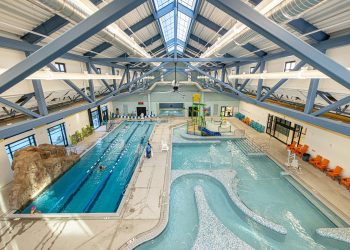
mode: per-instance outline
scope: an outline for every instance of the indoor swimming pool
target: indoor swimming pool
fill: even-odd
[[[157,237],[139,246],[138,249],[205,249],[204,245],[198,248],[208,240],[213,238],[220,242],[227,241],[220,228],[224,227],[236,236],[234,244],[239,249],[237,241],[247,244],[253,249],[350,249],[347,244],[337,241],[323,238],[316,233],[317,228],[332,228],[347,225],[330,212],[327,217],[309,200],[287,180],[288,176],[281,174],[282,170],[276,163],[266,156],[248,156],[241,149],[241,144],[231,140],[226,140],[210,142],[185,142],[183,138],[179,139],[180,135],[186,132],[185,126],[174,129],[174,142],[172,152],[172,174],[174,179],[175,173],[186,170],[194,173],[180,176],[173,180],[171,187],[169,221],[164,231]],[[231,199],[224,185],[216,179],[207,175],[195,173],[200,170],[205,171],[231,171],[236,173],[236,177],[230,185],[244,205],[258,215],[287,229],[287,234],[281,234],[256,222],[239,208]],[[199,207],[207,206],[216,219],[201,215]],[[198,200],[197,188],[202,188],[205,197],[204,201]],[[210,228],[204,234],[200,229],[209,225]]]
[[[85,154],[81,158],[77,163],[22,210],[16,213],[30,213],[32,206],[36,206],[38,211],[42,213],[111,213],[116,212],[129,182],[137,165],[144,148],[152,131],[154,126],[154,122],[123,122],[105,137],[99,140],[96,145]]]

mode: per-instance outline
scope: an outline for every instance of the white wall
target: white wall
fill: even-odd
[[[176,93],[160,93],[163,92],[168,91],[172,88],[169,86],[159,86],[154,89],[150,94],[150,98],[151,102],[150,104],[151,110],[149,110],[148,98],[147,94],[137,94],[126,97],[121,98],[113,102],[113,113],[117,107],[120,113],[123,114],[123,105],[128,105],[128,113],[136,112],[136,107],[146,107],[148,115],[151,112],[155,114],[159,114],[159,103],[184,103],[185,109],[188,109],[188,107],[192,106],[192,100],[193,94],[201,92],[197,88],[193,86],[180,87],[180,91],[185,96],[182,96]],[[211,112],[213,113],[215,103],[218,104],[219,110],[221,106],[229,106],[238,107],[239,101],[227,96],[215,93],[203,92],[200,94],[204,95],[204,102],[206,106],[211,108]],[[144,102],[144,105],[139,105],[138,102]]]
[[[343,176],[350,177],[350,160],[349,156],[350,142],[350,137],[344,136],[328,130],[318,127],[312,125],[292,118],[279,113],[273,112],[269,110],[241,101],[240,103],[239,110],[241,113],[262,124],[266,126],[268,114],[271,114],[285,119],[292,122],[300,125],[307,129],[306,134],[303,139],[304,143],[309,146],[309,153],[313,156],[319,154],[326,158],[330,160],[329,168],[333,168],[339,165],[344,168]]]

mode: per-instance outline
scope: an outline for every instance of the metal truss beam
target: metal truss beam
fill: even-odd
[[[317,41],[318,42],[326,40],[330,38],[330,36],[326,33],[322,31],[313,32],[319,29],[304,19],[302,18],[298,18],[288,22],[288,25],[302,34],[308,34],[307,36]]]
[[[263,79],[259,79],[258,82],[257,90],[256,99],[259,100],[261,96],[263,87]],[[260,67],[259,66],[260,73],[264,73],[263,72],[265,69],[265,63],[266,62],[262,61]]]
[[[89,86],[90,97],[92,101],[95,101],[95,92],[94,83],[92,79],[90,79],[88,80]],[[87,72],[90,74],[92,73],[92,69],[91,64],[89,61],[88,63],[86,63]]]
[[[85,53],[84,56],[89,57],[93,57],[107,49],[111,47],[113,45],[107,42],[104,42],[94,48],[90,51]]]
[[[239,89],[239,91],[242,91],[251,80],[252,79],[246,79],[241,85]],[[255,74],[261,65],[262,65],[261,62],[258,62],[255,66],[252,72],[252,74]]]
[[[47,115],[48,115],[48,111],[47,106],[45,100],[45,96],[43,90],[42,85],[40,80],[32,80],[32,83],[35,94],[35,98],[38,104],[38,108],[40,115],[44,116]]]
[[[308,44],[267,18],[244,3],[240,1],[218,0],[209,0],[209,2],[214,3],[216,7],[221,9],[236,19],[240,21],[252,29],[265,37],[286,50],[287,50],[294,54],[302,60],[314,67],[348,89],[350,89],[350,71],[327,56],[315,48]]]
[[[252,52],[258,56],[259,57],[263,57],[267,55],[267,53],[265,51],[261,50],[254,45],[250,43],[249,43],[242,45],[242,47],[250,52]]]
[[[213,45],[210,43],[209,43],[201,38],[193,34],[190,34],[190,39],[206,47],[209,47]]]
[[[263,101],[269,97],[272,94],[285,83],[289,80],[287,79],[282,79],[276,83],[265,95],[261,97],[259,101]],[[302,61],[296,65],[292,71],[297,71],[301,69],[306,63]]]
[[[94,101],[86,95],[84,95],[86,94],[70,80],[61,80],[74,90],[81,96],[86,100],[91,103]],[[51,71],[55,72],[59,72],[57,68],[51,63],[50,63],[46,66],[49,67]]]
[[[191,36],[194,24],[196,19],[199,12],[202,1],[203,0],[197,0],[196,3],[196,5],[193,12],[192,16],[189,17],[191,17],[191,21],[188,29],[188,33],[186,38],[185,41],[185,46],[184,48],[185,50]]]
[[[147,26],[155,21],[156,21],[153,15],[149,15],[149,16],[136,23],[123,31],[129,36],[136,32]]]
[[[141,80],[145,77],[152,74],[153,73],[161,69],[166,65],[169,64],[165,62],[158,66],[144,73],[141,77],[137,78],[132,81],[130,81],[130,78],[128,79],[126,84],[124,84],[117,90],[115,90],[110,93],[105,97],[100,100],[100,101],[104,102],[103,101],[118,93]],[[125,75],[128,76],[128,74]]]
[[[310,114],[312,112],[315,102],[315,100],[317,96],[317,91],[319,83],[319,79],[311,79],[310,83],[307,97],[306,102],[304,109],[304,113]]]
[[[203,16],[198,14],[196,20],[197,21],[203,25],[207,27],[217,33],[222,36],[227,33],[227,30],[224,28],[220,26]]]
[[[37,51],[32,54],[21,62],[12,67],[4,73],[0,75],[0,93],[2,93],[52,61],[65,53],[90,37],[116,20],[132,10],[144,2],[146,0],[134,0],[128,1],[116,0],[111,2],[88,17],[66,32]]]
[[[149,46],[155,42],[156,41],[157,41],[161,39],[161,35],[159,34],[155,35],[154,37],[152,37],[141,44],[142,47]]]
[[[32,30],[34,32],[29,32],[22,36],[21,39],[29,43],[34,44],[39,42],[44,39],[45,39],[45,37],[50,35],[55,32],[69,23],[70,22],[58,15],[55,15],[39,25]],[[37,34],[36,33],[42,34],[42,36]]]
[[[310,115],[319,116],[330,111],[336,110],[338,108],[349,103],[350,103],[350,96],[348,96],[344,98],[331,104],[316,111]]]
[[[138,62],[136,63],[143,62],[147,63],[154,62],[220,62],[228,62],[245,61],[254,62],[261,61],[262,59],[258,57],[246,57],[236,58],[232,57],[204,58],[177,58],[167,57],[161,58],[157,57],[153,58],[145,58],[127,57],[123,58],[121,57],[118,57],[114,58],[96,58],[91,60],[93,63],[98,62]]]
[[[0,103],[2,103],[7,106],[12,108],[28,116],[34,118],[38,118],[42,116],[32,111],[17,104],[7,100],[4,98],[0,97]]]
[[[108,90],[110,92],[114,91],[113,90],[110,86],[108,82],[104,79],[99,79],[102,83]],[[100,74],[94,64],[90,63],[91,70],[92,69],[95,73],[96,74]]]

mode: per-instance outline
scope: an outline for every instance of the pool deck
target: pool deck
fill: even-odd
[[[137,243],[151,238],[161,232],[165,226],[168,218],[171,162],[171,129],[185,122],[185,118],[176,118],[161,122],[156,125],[150,140],[153,148],[153,157],[149,159],[142,159],[136,169],[124,198],[116,214],[107,214],[94,217],[74,218],[54,218],[10,220],[0,216],[0,249],[114,249],[132,249]],[[301,162],[302,168],[301,174],[291,170],[290,174],[294,177],[348,222],[350,222],[350,192],[307,163]],[[249,137],[254,138],[256,142],[267,143],[271,146],[266,151],[276,162],[283,164],[287,156],[284,145],[275,139],[271,138],[266,134],[258,133],[233,117],[230,121],[237,129],[244,129]],[[0,190],[2,200],[7,200],[6,191],[8,186]],[[161,151],[162,140],[169,146],[170,151]],[[86,141],[86,148],[91,147],[98,138]]]

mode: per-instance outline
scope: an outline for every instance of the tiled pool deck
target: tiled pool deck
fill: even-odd
[[[109,216],[110,214],[100,215],[96,217],[82,218],[51,218],[10,220],[2,217],[0,223],[0,249],[113,249],[130,249],[140,241],[149,239],[161,232],[167,222],[170,177],[171,149],[167,152],[160,149],[162,141],[171,146],[171,132],[173,127],[185,122],[184,118],[170,119],[166,122],[157,124],[151,138],[154,155],[151,159],[142,159],[130,183],[128,190],[116,216]],[[290,172],[293,176],[309,190],[322,200],[330,208],[350,223],[350,192],[305,162],[301,162],[302,166],[302,173]],[[273,155],[273,159],[282,164],[287,156],[284,145],[275,139],[271,139],[265,134],[260,134],[234,118],[230,120],[234,126],[240,129],[244,129],[249,136],[261,142],[269,142],[270,146],[267,150],[269,155]],[[6,211],[6,205],[7,195],[10,185],[1,190],[0,200],[2,213]],[[84,142],[89,144],[86,148],[90,146],[106,133],[102,131],[100,137]]]

